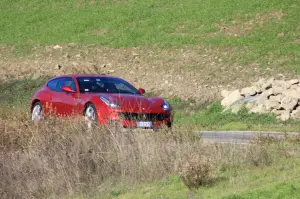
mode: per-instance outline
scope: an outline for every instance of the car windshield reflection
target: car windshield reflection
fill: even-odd
[[[112,77],[78,77],[77,79],[79,86],[80,93],[108,93],[129,94],[140,94],[138,90],[130,84],[127,82],[121,79]]]

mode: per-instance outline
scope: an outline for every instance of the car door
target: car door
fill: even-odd
[[[44,110],[48,115],[48,113],[53,114],[57,114],[57,110],[56,103],[55,103],[57,100],[59,96],[58,96],[59,94],[57,88],[58,83],[60,78],[56,78],[49,81],[47,85],[47,93],[49,97],[49,99],[43,103],[42,103],[45,110]]]
[[[78,107],[79,99],[77,98],[78,94],[78,93],[75,82],[72,77],[64,77],[59,80],[57,87],[59,94],[58,98],[56,100],[55,105],[57,108],[58,114],[64,116],[68,116],[74,114],[76,114],[78,111]],[[64,86],[70,86],[75,93],[66,92],[62,90],[63,85]]]

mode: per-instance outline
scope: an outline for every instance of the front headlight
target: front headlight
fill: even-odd
[[[164,99],[164,105],[163,103],[161,107],[165,110],[170,110],[170,106],[168,102]]]
[[[100,96],[100,99],[108,106],[112,108],[120,108],[120,105],[117,103],[113,102],[106,98],[102,96]]]

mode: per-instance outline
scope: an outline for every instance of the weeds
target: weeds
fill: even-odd
[[[257,167],[269,166],[272,162],[273,161],[269,151],[267,150],[266,146],[262,145],[250,145],[246,153],[246,160],[251,164],[249,165],[253,165]]]
[[[59,197],[65,195],[73,195],[77,193],[91,193],[98,191],[98,187],[107,182],[133,184],[144,182],[149,182],[166,177],[179,171],[182,178],[188,187],[195,188],[212,182],[211,174],[217,170],[213,165],[226,165],[226,169],[239,164],[248,164],[244,155],[246,148],[237,146],[204,144],[201,140],[187,132],[177,129],[172,134],[162,131],[158,133],[138,131],[115,131],[105,128],[98,128],[87,133],[81,121],[49,119],[34,126],[31,121],[15,122],[19,119],[2,120],[0,131],[0,157],[1,177],[0,189],[2,198],[28,198]],[[259,160],[265,154],[269,154],[266,148],[263,154],[254,152],[251,159],[258,155],[258,163],[269,163]],[[176,170],[176,163],[180,162],[181,170]]]
[[[180,176],[184,184],[190,189],[197,189],[201,186],[207,184],[213,180],[212,174],[214,167],[212,162],[210,158],[200,154],[194,153],[187,156],[179,163],[180,165],[178,169],[179,176]]]

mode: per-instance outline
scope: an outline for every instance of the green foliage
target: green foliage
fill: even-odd
[[[299,122],[296,120],[291,120],[284,122],[277,120],[275,116],[271,114],[263,114],[249,113],[246,108],[244,108],[236,114],[229,111],[223,112],[223,107],[219,101],[213,103],[208,106],[202,106],[198,105],[199,108],[195,108],[195,113],[191,114],[187,114],[181,109],[176,109],[176,120],[177,124],[182,125],[191,125],[200,126],[204,129],[211,130],[263,130],[296,131],[300,129]]]
[[[29,106],[30,100],[35,91],[41,87],[46,81],[48,77],[45,77],[34,80],[31,79],[15,80],[7,82],[0,82],[0,91],[1,89],[0,98],[0,107],[6,108],[9,107],[16,107],[29,108]]]
[[[270,115],[262,115],[251,113],[249,113],[246,109],[242,109],[238,114],[236,114],[229,112],[224,112],[223,114],[223,108],[219,102],[215,102],[210,106],[203,112],[199,114],[196,114],[193,119],[195,122],[199,122],[205,127],[211,128],[224,126],[228,128],[228,124],[239,124],[239,125],[236,126],[242,126],[246,125],[247,125],[249,129],[251,126],[261,124],[272,124],[276,123],[276,119],[274,116]],[[242,125],[241,124],[242,122],[244,124]]]

